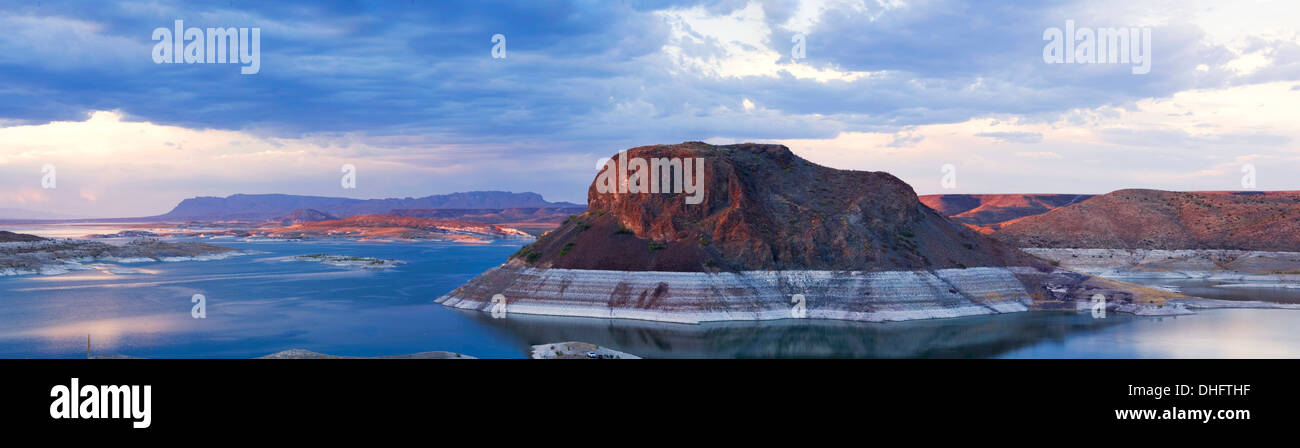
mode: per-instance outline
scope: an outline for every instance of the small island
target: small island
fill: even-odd
[[[166,262],[216,260],[246,254],[233,249],[200,242],[166,242],[153,239],[136,239],[120,246],[97,241],[69,240],[59,240],[9,232],[0,232],[0,276],[31,275],[56,275],[76,270],[89,269],[84,263],[99,262],[122,263]]]
[[[333,266],[366,269],[387,269],[406,264],[404,261],[396,260],[388,260],[370,257],[342,256],[338,255],[316,254],[293,257],[290,261],[306,261],[317,262]]]

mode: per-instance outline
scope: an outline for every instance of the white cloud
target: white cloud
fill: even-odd
[[[830,68],[819,68],[803,63],[782,62],[783,55],[769,48],[772,32],[760,3],[751,1],[745,7],[724,15],[714,15],[702,6],[664,10],[657,13],[671,26],[670,41],[661,49],[676,65],[678,70],[716,77],[779,77],[785,72],[798,79],[812,79],[822,82],[834,80],[849,81],[871,76],[871,72],[853,71],[841,71]],[[809,5],[799,11],[804,15],[797,15],[790,20],[797,20],[796,28],[809,28],[816,22],[811,11],[821,11],[825,6]],[[791,44],[770,46],[776,48],[793,48]]]
[[[191,196],[265,192],[367,197],[404,194],[430,184],[427,179],[470,173],[488,165],[462,162],[473,159],[453,156],[455,151],[428,146],[405,146],[399,151],[369,143],[365,136],[308,136],[300,138],[270,138],[237,131],[192,129],[141,122],[127,122],[119,113],[100,110],[84,121],[0,128],[0,192],[0,208],[21,208],[35,211],[90,216],[145,216],[164,212],[180,200]],[[340,166],[349,163],[357,165],[360,180],[357,191],[339,189]],[[56,189],[42,189],[42,167],[47,164],[56,166]],[[510,163],[499,161],[490,168],[507,170]]]
[[[950,163],[958,167],[960,193],[1032,192],[1101,193],[1123,188],[1152,188],[1176,190],[1239,189],[1240,166],[1248,162],[1259,165],[1258,183],[1260,189],[1298,189],[1295,173],[1300,171],[1300,110],[1293,106],[1300,101],[1300,90],[1293,90],[1291,81],[1217,89],[1180,92],[1167,99],[1151,99],[1138,102],[1133,109],[1100,108],[1067,112],[1051,122],[1030,122],[1014,117],[978,118],[959,123],[910,127],[906,135],[916,141],[904,148],[897,144],[898,134],[883,132],[846,132],[829,139],[795,139],[780,141],[816,163],[840,168],[891,172],[913,185],[920,194],[951,192],[940,188],[938,166]],[[1039,136],[1034,138],[1011,138],[1007,136]]]

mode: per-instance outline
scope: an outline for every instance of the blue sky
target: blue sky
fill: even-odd
[[[418,196],[474,189],[536,191],[553,200],[583,202],[598,159],[630,146],[687,141],[784,143],[809,160],[838,168],[889,171],[911,183],[919,193],[1102,192],[1128,187],[1176,189],[1240,189],[1242,165],[1255,166],[1259,189],[1299,189],[1300,39],[1295,2],[1131,1],[1030,2],[880,1],[740,1],[296,2],[50,1],[0,2],[0,157],[0,207],[89,216],[161,214],[185,196],[269,192],[358,197]],[[152,32],[179,19],[193,27],[257,27],[261,33],[260,73],[242,76],[236,64],[154,64]],[[1069,19],[1081,27],[1147,28],[1151,34],[1151,73],[1134,76],[1128,64],[1047,64],[1042,57],[1044,29],[1064,26]],[[357,166],[357,189],[340,188],[340,165]],[[940,166],[957,167],[957,189],[942,189]],[[57,188],[42,188],[42,167],[57,168]],[[492,58],[493,34],[505,35],[506,58]],[[794,58],[792,37],[803,36],[805,58]]]

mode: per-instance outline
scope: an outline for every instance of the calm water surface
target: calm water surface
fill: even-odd
[[[1217,310],[1176,317],[1138,317],[1113,313],[1106,319],[1093,319],[1089,314],[1042,312],[879,324],[806,320],[689,325],[615,320],[512,315],[505,319],[491,319],[487,314],[449,309],[433,303],[434,299],[500,262],[520,247],[519,242],[473,245],[449,243],[259,242],[216,240],[217,244],[265,253],[216,261],[128,264],[129,271],[104,267],[60,276],[0,277],[0,357],[85,357],[87,333],[94,354],[116,353],[146,357],[255,357],[294,347],[340,355],[372,356],[444,350],[480,357],[525,357],[530,345],[571,340],[586,341],[649,357],[1300,357],[1300,310]],[[285,257],[316,253],[396,259],[409,263],[388,271],[360,271],[314,263],[285,261]],[[1300,291],[1245,292],[1194,284],[1225,295],[1265,296],[1284,301],[1300,300]],[[207,319],[193,319],[190,315],[194,293],[207,297]],[[70,235],[81,230],[58,228],[59,235]]]

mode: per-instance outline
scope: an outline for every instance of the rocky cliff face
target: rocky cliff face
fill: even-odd
[[[599,179],[588,188],[589,208],[520,252],[516,258],[533,267],[592,269],[714,272],[719,271],[804,269],[872,271],[906,269],[926,269],[1043,264],[1037,259],[952,222],[921,203],[910,186],[888,173],[838,170],[817,165],[796,156],[785,146],[752,144],[714,146],[701,143],[686,143],[678,145],[645,146],[627,150],[627,159],[704,159],[703,202],[690,205],[687,194],[599,192]],[[622,170],[615,156],[613,170]]]
[[[1161,302],[1170,294],[1057,269],[1051,264],[953,222],[921,203],[910,187],[888,173],[834,170],[800,159],[784,146],[751,144],[719,146],[690,142],[684,144],[637,147],[615,156],[589,188],[588,211],[573,216],[507,261],[436,301],[450,307],[485,311],[685,322],[802,318],[883,321],[950,317],[1056,308],[1072,310],[1098,293],[1114,305],[1136,306]],[[679,161],[685,176],[656,184],[660,193],[640,193],[649,184],[640,176],[653,161]]]
[[[1283,251],[1300,251],[1300,192],[1178,192],[1133,189],[1117,191],[1040,215],[1029,217],[1007,225],[993,236],[1018,247],[1092,248],[1121,249],[1225,249]]]

